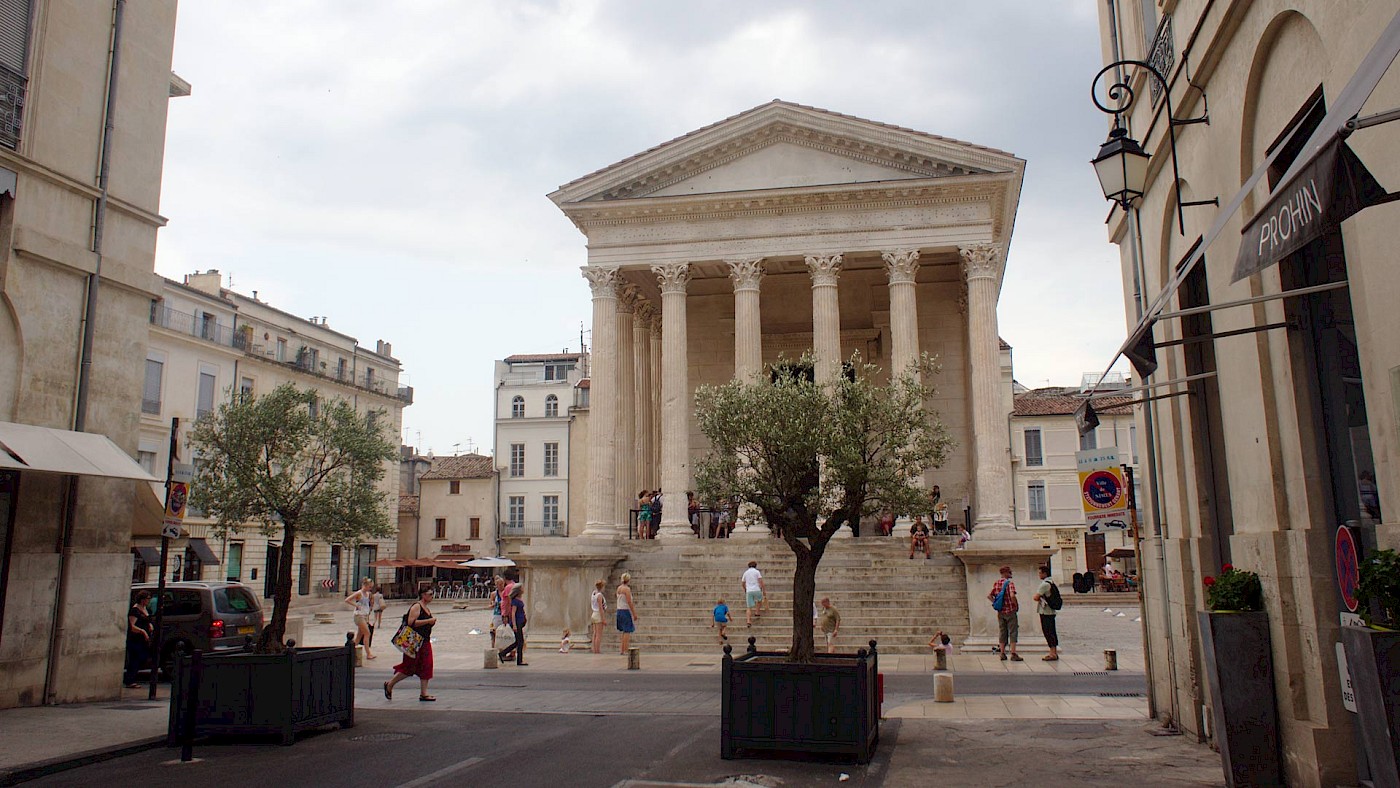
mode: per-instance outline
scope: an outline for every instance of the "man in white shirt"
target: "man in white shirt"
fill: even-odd
[[[746,625],[751,627],[753,620],[761,616],[755,613],[755,609],[764,602],[765,597],[764,593],[765,589],[762,576],[757,567],[756,561],[750,561],[747,568],[742,576],[742,584],[746,606]]]

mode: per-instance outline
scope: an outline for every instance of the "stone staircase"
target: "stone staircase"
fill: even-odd
[[[737,652],[746,648],[748,636],[755,636],[761,650],[785,650],[791,645],[794,556],[786,543],[775,539],[734,540],[675,543],[653,541],[627,543],[628,558],[618,566],[610,580],[609,600],[622,572],[629,572],[640,620],[632,644],[654,653],[719,653],[717,632],[709,627],[716,599],[724,597],[732,612],[729,640]],[[842,615],[839,649],[850,652],[871,639],[877,639],[881,653],[900,654],[928,653],[927,640],[940,628],[960,643],[969,630],[964,567],[951,553],[952,538],[934,536],[931,559],[908,559],[907,537],[873,537],[832,540],[817,571],[815,600],[829,596]],[[747,628],[740,576],[750,560],[757,561],[764,576],[770,609],[751,629]]]

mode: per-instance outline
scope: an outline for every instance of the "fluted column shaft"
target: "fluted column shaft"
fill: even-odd
[[[976,528],[979,540],[988,537],[1015,538],[1010,516],[1012,498],[1008,435],[1006,417],[1002,407],[999,338],[996,310],[1002,263],[1002,251],[992,244],[960,247],[968,289],[968,320],[973,428],[976,468]]]
[[[616,488],[614,458],[617,419],[616,400],[616,345],[618,268],[614,267],[583,268],[583,274],[590,284],[593,308],[592,349],[590,362],[589,479],[586,507],[587,524],[583,533],[587,536],[616,536],[620,530],[613,514]]]
[[[650,488],[651,482],[649,475],[652,451],[652,383],[650,354],[652,309],[647,303],[641,303],[635,308],[633,329],[634,407],[632,456],[633,460],[632,487],[629,492],[634,494],[643,487]]]
[[[735,305],[735,359],[734,380],[747,381],[762,370],[761,314],[760,307],[760,283],[764,272],[762,258],[728,261],[734,283]]]
[[[889,371],[892,379],[904,373],[919,357],[918,322],[915,279],[919,263],[919,252],[915,250],[899,250],[881,253],[888,273],[889,285],[891,338],[891,361]]]
[[[685,493],[689,485],[689,432],[690,396],[688,377],[687,326],[686,302],[689,277],[688,263],[676,263],[651,266],[657,275],[662,297],[662,375],[661,398],[662,436],[661,488],[665,496],[659,533],[662,538],[690,538]]]
[[[634,332],[634,319],[633,306],[636,296],[634,286],[626,285],[620,294],[617,310],[617,420],[614,457],[615,467],[615,501],[613,507],[617,524],[629,523],[628,511],[632,508],[638,488],[634,475],[634,423],[635,409],[634,392],[635,380],[633,336]]]
[[[653,321],[650,339],[651,394],[652,401],[650,429],[652,434],[650,463],[647,474],[649,482],[644,486],[651,490],[657,489],[660,484],[661,452],[661,386],[663,377],[662,370],[662,333],[661,318],[658,314]]]
[[[842,261],[842,254],[825,256],[808,255],[805,259],[812,279],[813,329],[813,348],[815,359],[815,374],[816,382],[823,385],[835,382],[839,376],[842,363],[840,341],[840,318],[837,282]]]

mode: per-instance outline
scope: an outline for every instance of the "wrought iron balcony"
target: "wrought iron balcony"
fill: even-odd
[[[502,537],[562,537],[567,535],[566,523],[562,521],[517,521],[504,521],[500,527]]]
[[[153,302],[150,314],[150,324],[198,338],[226,347],[242,349],[245,338],[228,326],[220,324],[215,320],[207,319],[205,315],[198,316],[178,311],[162,306],[157,302]]]
[[[11,149],[17,149],[21,135],[21,126],[27,88],[27,81],[26,77],[0,65],[0,144]]]

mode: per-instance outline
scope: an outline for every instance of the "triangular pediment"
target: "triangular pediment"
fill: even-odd
[[[774,101],[680,137],[567,184],[550,196],[559,204],[814,187],[976,175],[1018,171],[1022,163],[1011,154],[943,137],[781,101]]]

